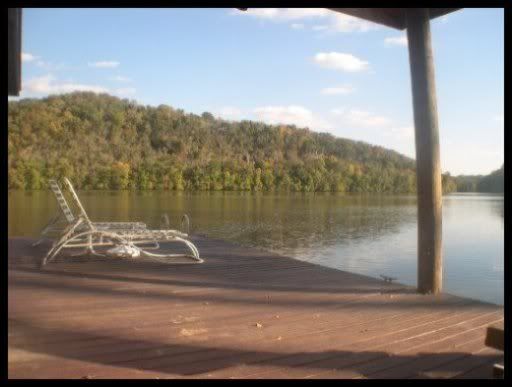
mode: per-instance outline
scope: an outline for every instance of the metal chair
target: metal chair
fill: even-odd
[[[64,248],[84,248],[83,252],[75,255],[90,255],[136,258],[143,256],[167,263],[178,257],[189,257],[192,261],[175,263],[200,263],[205,262],[200,258],[198,250],[194,244],[188,240],[188,233],[170,229],[154,230],[148,229],[146,224],[141,222],[91,222],[69,179],[64,178],[64,182],[74,205],[78,211],[74,214],[56,180],[50,180],[50,187],[55,195],[61,211],[59,215],[55,217],[46,225],[41,234],[41,239],[34,244],[40,243],[43,238],[52,235],[56,236],[53,245],[41,262],[41,268],[58,255]],[[178,242],[184,244],[192,254],[159,254],[148,251],[161,249],[159,242]],[[100,253],[94,248],[112,247],[104,253]],[[188,228],[188,217],[184,216],[186,223]]]

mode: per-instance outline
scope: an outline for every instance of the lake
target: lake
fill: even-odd
[[[381,274],[396,277],[398,282],[415,286],[417,255],[416,197],[388,195],[348,195],[324,193],[282,193],[199,192],[195,193],[173,192],[134,192],[82,191],[79,195],[90,217],[95,221],[145,221],[149,226],[160,227],[162,214],[167,213],[173,228],[178,227],[182,213],[187,213],[191,220],[191,232],[236,242],[243,245],[262,248],[318,264],[375,277]],[[443,228],[444,292],[504,305],[504,195],[480,194],[450,194],[443,197]],[[42,228],[57,211],[56,200],[50,192],[42,191],[24,192],[11,190],[8,194],[8,236],[37,236]]]

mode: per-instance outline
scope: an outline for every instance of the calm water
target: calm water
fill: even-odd
[[[186,212],[191,218],[191,231],[266,249],[327,266],[377,277],[381,274],[397,277],[399,282],[416,286],[416,196],[309,194],[193,193],[153,192],[103,192],[91,191],[78,193],[90,217],[96,221],[144,221],[153,227],[159,227],[162,213],[168,213],[173,227],[178,227],[180,215]],[[443,197],[444,288],[446,292],[496,303],[503,304],[504,290],[504,201],[502,195],[466,194],[454,194]],[[57,210],[55,200],[50,192],[9,192],[9,236],[36,236],[44,225]]]

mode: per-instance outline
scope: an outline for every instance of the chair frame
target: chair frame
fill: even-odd
[[[69,179],[63,178],[65,185],[71,196],[73,204],[78,209],[78,213],[74,214],[56,180],[50,180],[50,186],[56,197],[61,213],[50,220],[41,232],[41,238],[34,245],[39,244],[43,238],[53,234],[58,236],[50,249],[41,262],[41,268],[57,256],[64,248],[84,248],[83,252],[75,255],[88,255],[107,256],[96,251],[95,247],[120,246],[124,245],[137,248],[142,255],[168,264],[169,259],[180,257],[192,258],[191,262],[173,262],[181,264],[200,263],[205,262],[200,258],[198,248],[187,239],[189,234],[172,229],[156,230],[149,230],[144,222],[91,222]],[[161,254],[153,253],[147,250],[155,250],[160,248],[159,242],[179,242],[185,245],[190,250],[191,254]],[[188,227],[189,221],[188,216],[183,217]]]
[[[41,243],[44,239],[59,237],[67,229],[69,225],[73,224],[77,221],[77,216],[73,212],[66,199],[57,181],[52,179],[49,182],[50,187],[56,198],[60,210],[45,226],[41,232],[40,237],[32,246],[36,246]],[[93,222],[95,227],[101,229],[146,229],[147,227],[145,223],[141,222]],[[78,208],[83,217],[88,220],[89,219],[75,192],[73,199],[73,201],[76,196],[76,200],[79,204]],[[72,186],[68,179],[67,185],[73,189]]]

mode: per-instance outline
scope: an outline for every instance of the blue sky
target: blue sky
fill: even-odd
[[[229,9],[24,9],[22,97],[38,97],[77,90],[105,92],[153,106],[164,104],[199,114],[206,111],[228,120],[250,119],[274,123],[292,123],[339,136],[385,146],[414,158],[413,121],[407,43],[403,32],[323,9],[250,9],[245,13]],[[504,157],[504,40],[504,13],[502,9],[464,9],[432,21],[432,34],[436,71],[442,169],[453,174],[486,174],[502,165]]]

